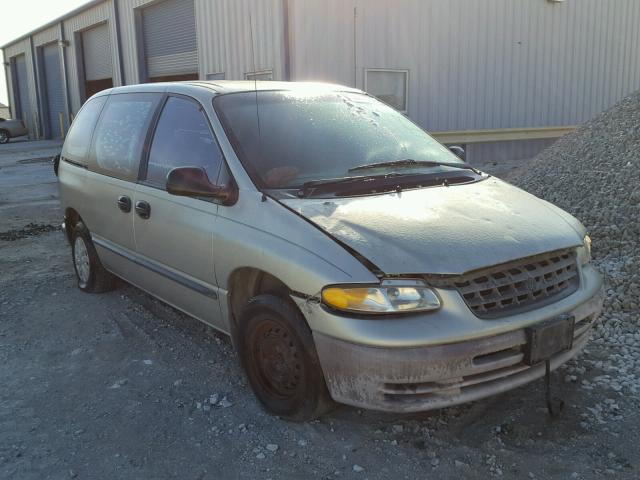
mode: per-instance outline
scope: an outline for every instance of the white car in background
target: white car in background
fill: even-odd
[[[6,119],[0,117],[0,144],[8,143],[11,138],[13,138],[28,135],[28,130],[22,120],[14,119]]]

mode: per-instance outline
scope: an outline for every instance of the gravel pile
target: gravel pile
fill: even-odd
[[[615,106],[561,139],[542,153],[511,180],[516,185],[569,211],[584,223],[592,237],[594,262],[605,276],[607,294],[603,315],[595,330],[593,343],[606,349],[607,355],[601,360],[591,360],[603,373],[596,378],[596,385],[584,384],[584,388],[609,386],[615,393],[640,393],[640,153],[640,92],[635,92]],[[605,407],[616,405],[612,400]]]

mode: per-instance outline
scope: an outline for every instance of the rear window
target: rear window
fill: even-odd
[[[89,166],[89,170],[125,180],[137,180],[140,157],[149,125],[162,95],[149,93],[121,94],[111,95],[104,108],[94,135],[93,146],[93,160]]]
[[[91,143],[92,134],[101,111],[108,97],[102,96],[87,101],[76,116],[67,135],[62,152],[62,156],[80,164],[87,165],[88,161],[86,157]]]

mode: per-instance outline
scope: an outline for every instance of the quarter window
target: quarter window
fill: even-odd
[[[365,73],[365,91],[399,111],[406,114],[408,107],[408,78],[409,74],[408,70],[367,69]]]
[[[222,160],[222,154],[210,129],[209,124],[199,104],[194,101],[177,97],[170,97],[165,105],[157,125],[149,156],[146,180],[157,187],[165,188],[167,175],[173,168],[187,166],[204,167],[211,182],[216,183]]]
[[[74,120],[68,133],[65,141],[62,156],[82,164],[87,164],[88,162],[86,158],[91,142],[92,135],[100,113],[108,97],[106,96],[101,96],[92,99],[86,102]]]
[[[139,94],[123,94],[111,95],[104,109],[97,128],[94,142],[95,162],[89,169],[111,176],[125,180],[133,180],[137,179],[140,155],[149,125],[161,96],[157,94],[137,93]]]

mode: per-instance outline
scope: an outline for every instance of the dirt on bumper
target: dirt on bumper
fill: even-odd
[[[405,348],[381,348],[354,344],[314,332],[315,342],[330,393],[336,401],[354,406],[383,411],[400,412],[415,412],[441,408],[479,399],[504,392],[541,377],[545,374],[544,362],[531,366],[525,364],[523,348],[526,344],[526,334],[524,328],[507,333],[470,341],[425,347]],[[570,311],[575,319],[574,341],[571,350],[556,354],[551,359],[551,368],[555,369],[569,360],[582,350],[587,342],[590,330],[602,310],[602,293]]]

